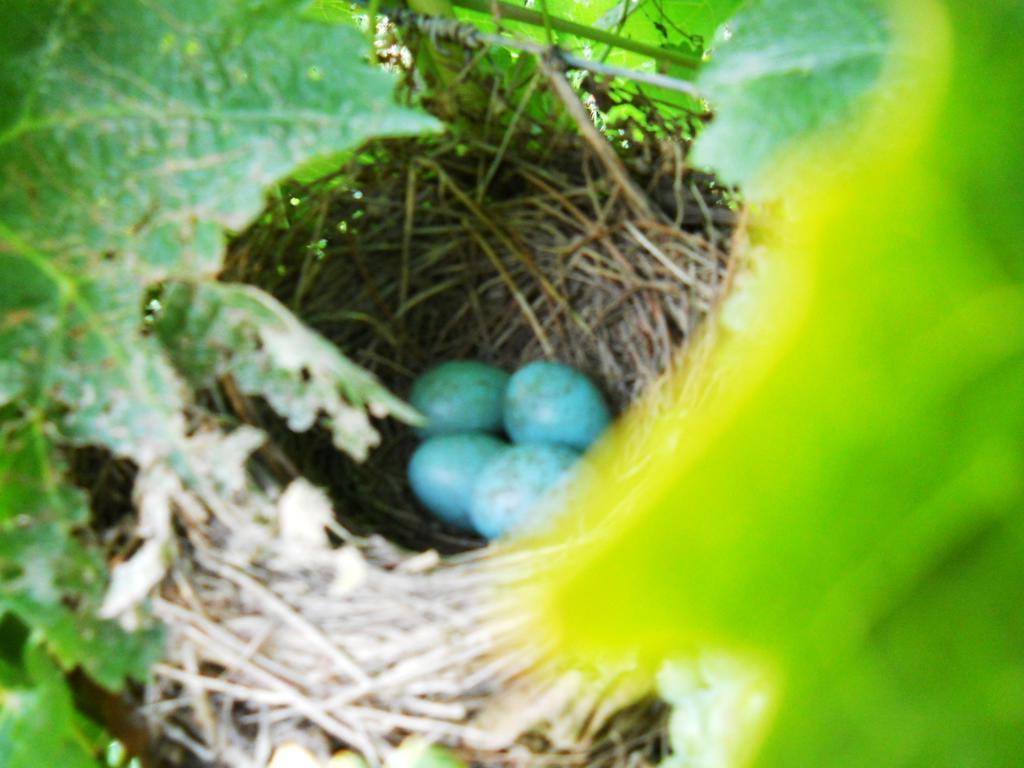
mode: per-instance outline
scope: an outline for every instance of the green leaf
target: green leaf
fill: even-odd
[[[565,642],[592,650],[644,648],[649,655],[675,655],[700,642],[721,646],[764,671],[775,711],[756,766],[1012,766],[1024,752],[1024,621],[1020,609],[1024,589],[1024,323],[1024,223],[1019,215],[1024,159],[1014,148],[1023,130],[1024,56],[1012,42],[1024,34],[1024,9],[958,2],[948,3],[949,17],[935,4],[911,2],[898,6],[898,41],[919,56],[907,97],[859,124],[862,132],[840,158],[831,142],[788,202],[793,214],[784,220],[761,217],[772,248],[755,280],[755,319],[745,332],[724,331],[712,365],[690,382],[706,399],[686,402],[645,438],[651,462],[628,487],[601,486],[589,497],[595,515],[619,510],[610,536],[583,550],[552,585],[547,614]],[[613,477],[624,453],[607,452],[603,470]],[[974,112],[977,103],[992,103],[995,109],[981,121]]]
[[[0,764],[8,768],[37,768],[41,766],[59,766],[63,768],[98,768],[96,728],[75,711],[70,690],[61,671],[48,656],[44,648],[37,643],[29,642],[24,651],[24,668],[28,683],[20,686],[0,685]]]
[[[823,764],[853,768],[868,764],[1005,766],[1014,764],[1024,748],[1024,697],[1022,693],[1024,620],[1020,607],[1024,592],[1021,564],[1024,556],[1024,527],[1008,519],[981,526],[965,535],[884,614],[876,618],[856,656],[839,656],[830,664],[794,668],[787,687],[787,701],[764,748],[763,765]]]
[[[439,745],[432,744],[418,737],[409,737],[396,749],[389,755],[385,768],[466,768],[466,764],[447,749]]]
[[[4,52],[4,75],[0,77],[0,135],[15,119],[22,109],[35,77],[38,62],[47,43],[48,32],[60,10],[60,3],[37,4],[31,0],[8,0],[3,4],[4,23],[0,29],[0,51]]]
[[[185,459],[179,455],[184,439],[183,407],[187,396],[156,342],[141,336],[142,287],[117,272],[113,266],[101,262],[89,274],[61,267],[34,250],[18,255],[0,253],[0,268],[9,279],[0,292],[0,357],[5,363],[4,402],[19,401],[37,425],[60,414],[61,438],[74,443],[104,446],[143,465],[174,458],[184,469]]]
[[[890,32],[879,0],[754,0],[746,4],[717,34],[714,53],[697,78],[698,89],[710,102],[716,117],[696,142],[691,162],[715,171],[726,183],[743,185],[747,197],[762,197],[770,190],[760,180],[782,151],[820,131],[840,129],[855,115],[863,96],[877,83],[890,49]]]
[[[113,0],[102,3],[62,3],[50,17],[43,43],[26,51],[23,40],[0,38],[0,92],[25,91],[15,117],[0,133],[0,210],[9,230],[37,250],[58,254],[61,261],[82,265],[94,254],[113,251],[125,254],[119,266],[151,279],[170,274],[209,273],[218,267],[222,242],[219,227],[240,228],[262,208],[264,188],[310,158],[355,145],[372,136],[419,132],[437,127],[432,119],[393,104],[391,76],[365,63],[366,40],[354,29],[305,21],[294,3],[236,2],[232,0],[185,0],[173,3]]]
[[[39,634],[53,655],[68,669],[81,665],[97,682],[110,688],[119,688],[126,677],[142,678],[161,651],[161,633],[154,631],[126,634],[116,623],[95,618],[106,586],[106,568],[102,558],[75,539],[75,528],[86,521],[89,512],[83,494],[65,484],[61,475],[63,467],[37,423],[9,421],[0,422],[3,450],[0,454],[0,614],[10,612]]]
[[[64,485],[61,478],[61,467],[39,422],[7,419],[0,422],[0,530],[21,520],[65,521],[70,524],[82,523],[88,514],[81,493]]]
[[[66,670],[81,665],[97,683],[112,689],[120,688],[127,676],[143,680],[149,668],[161,655],[161,632],[153,630],[128,634],[114,622],[95,618],[106,581],[104,561],[80,544],[60,526],[35,524],[6,529],[0,539],[0,611],[10,611],[38,633],[49,650]]]
[[[393,415],[412,423],[420,421],[415,411],[387,391],[373,376],[350,361],[333,345],[295,319],[287,309],[269,295],[246,285],[175,283],[166,288],[155,328],[179,370],[197,387],[210,387],[218,377],[231,374],[242,393],[263,397],[287,421],[290,428],[300,432],[309,429],[322,414],[333,434],[335,445],[361,461],[379,439],[367,418],[366,410],[378,418]]]

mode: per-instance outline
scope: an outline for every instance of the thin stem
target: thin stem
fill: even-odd
[[[369,25],[367,32],[371,41],[376,32],[380,12],[381,0],[370,0],[367,7],[368,11]]]
[[[386,13],[398,24],[406,24],[423,30],[434,39],[448,37],[455,39],[468,49],[476,49],[483,46],[497,46],[531,53],[541,57],[553,57],[569,67],[626,79],[686,94],[696,99],[700,99],[700,93],[692,83],[666,75],[629,69],[605,64],[601,62],[572,55],[554,46],[546,46],[535,41],[512,38],[500,35],[482,33],[471,23],[447,20],[442,28],[431,27],[436,17],[427,16],[402,9],[387,9]]]
[[[655,215],[645,194],[636,184],[625,167],[621,159],[615,152],[604,136],[597,129],[583,105],[562,72],[542,60],[542,63],[556,94],[579,127],[580,132],[608,173],[618,184],[625,199],[637,214],[646,219],[655,220]]]
[[[543,56],[555,50],[557,57],[569,67],[614,77],[619,77],[685,94],[698,99],[702,96],[692,83],[665,75],[623,68],[580,57],[530,41],[520,40],[497,35],[481,34],[477,38],[484,43],[509,48]]]
[[[551,23],[551,16],[548,10],[547,4],[547,0],[540,0],[541,12],[543,20],[547,41],[549,45],[555,45],[556,43],[554,32]]]

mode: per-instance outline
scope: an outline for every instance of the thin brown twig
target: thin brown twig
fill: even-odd
[[[562,71],[549,61],[544,61],[544,67],[554,91],[576,123],[581,134],[586,140],[610,176],[613,177],[637,215],[646,218],[655,218],[652,207],[643,192],[638,188],[619,157],[593,123]]]

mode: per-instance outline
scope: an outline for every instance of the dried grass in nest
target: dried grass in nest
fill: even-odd
[[[275,534],[273,509],[249,510],[185,530],[189,548],[155,608],[172,629],[171,650],[147,692],[146,712],[167,741],[206,765],[263,766],[273,745],[291,738],[323,753],[345,744],[379,761],[408,733],[450,745],[476,765],[627,766],[653,764],[664,751],[664,708],[625,673],[594,677],[550,662],[547,649],[518,640],[525,617],[509,611],[506,591],[554,558],[553,553],[514,554],[446,529],[419,509],[405,483],[405,465],[416,439],[406,426],[381,422],[382,445],[360,466],[336,452],[325,434],[289,435],[256,404],[234,398],[236,415],[272,432],[279,466],[291,466],[330,489],[341,545],[331,550],[295,551]],[[301,206],[282,205],[233,245],[225,278],[261,285],[397,392],[406,393],[413,378],[440,360],[479,358],[511,369],[528,360],[553,357],[590,373],[620,411],[656,386],[719,297],[728,278],[737,212],[713,179],[687,169],[679,141],[654,139],[617,154],[570,130],[538,137],[526,126],[495,141],[447,137],[375,143],[334,178],[293,192]]]

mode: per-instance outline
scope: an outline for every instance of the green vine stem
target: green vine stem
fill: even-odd
[[[439,47],[434,41],[428,41],[420,53],[422,67],[435,78],[442,87],[447,88],[452,87],[460,67],[457,55],[449,48]],[[420,14],[445,18],[454,18],[454,12],[452,4],[447,0],[407,0],[407,5],[410,10]]]
[[[502,18],[525,23],[534,26],[551,29],[609,45],[613,47],[647,56],[661,63],[696,70],[701,64],[700,54],[689,54],[674,50],[656,47],[632,40],[608,31],[570,21],[559,17],[520,7],[496,0],[451,0],[451,4],[455,7],[490,15],[495,12]]]

